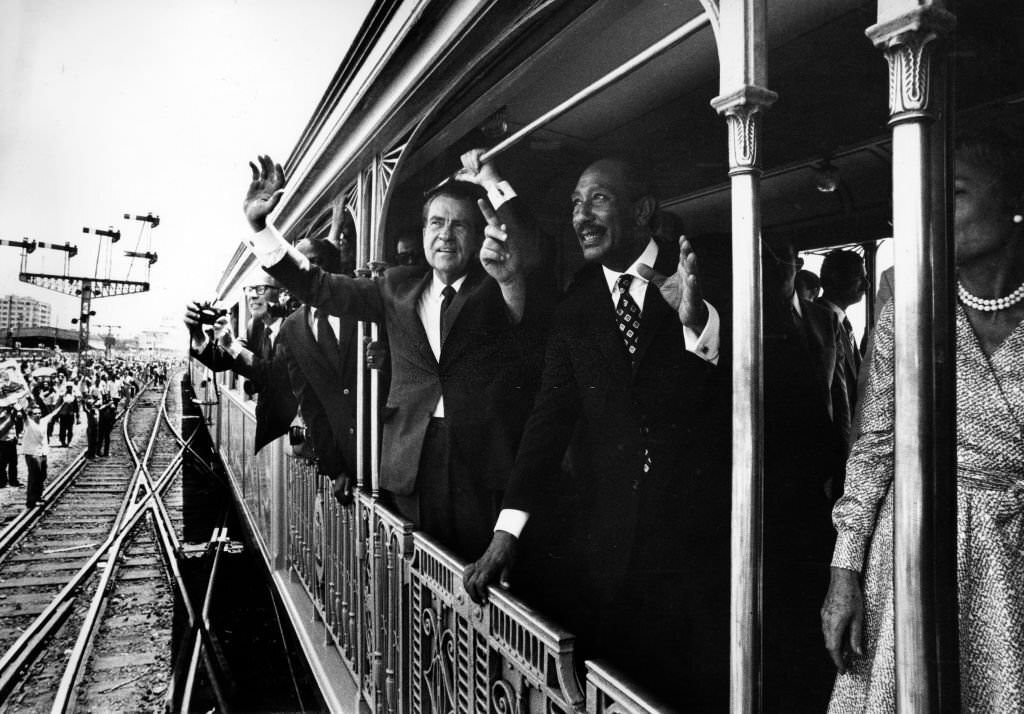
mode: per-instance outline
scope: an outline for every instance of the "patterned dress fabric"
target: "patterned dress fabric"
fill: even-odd
[[[987,358],[961,306],[956,307],[957,366],[957,463],[958,495],[957,532],[961,700],[964,712],[1024,713],[1024,433],[1024,325],[1018,325],[994,354]],[[876,344],[862,416],[862,435],[853,448],[847,467],[846,491],[832,511],[838,534],[832,565],[864,572],[865,625],[864,658],[855,658],[847,674],[837,676],[829,711],[836,714],[895,711],[893,608],[893,413],[894,395],[893,309],[891,303],[883,310],[876,333]]]

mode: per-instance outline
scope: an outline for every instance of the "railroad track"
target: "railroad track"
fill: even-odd
[[[189,629],[208,636],[195,607],[191,604],[178,567],[181,550],[181,490],[179,474],[186,445],[175,425],[181,407],[177,378],[163,389],[145,388],[122,418],[121,438],[106,459],[76,459],[44,494],[45,504],[18,517],[0,536],[0,650],[0,711],[151,710],[164,708],[174,695],[172,637],[175,600],[183,603]]]

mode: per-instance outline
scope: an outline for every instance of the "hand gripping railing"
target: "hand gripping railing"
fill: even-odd
[[[504,591],[492,588],[488,605],[475,605],[461,587],[463,564],[422,534],[413,534],[413,556],[409,565],[410,591],[410,712],[430,711],[583,711],[584,698],[573,669],[575,638]]]

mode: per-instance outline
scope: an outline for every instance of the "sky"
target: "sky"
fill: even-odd
[[[112,278],[146,281],[147,263],[124,258],[123,250],[155,251],[159,259],[149,272],[149,293],[94,299],[93,333],[131,336],[147,329],[179,329],[186,301],[211,297],[221,271],[247,230],[240,206],[250,175],[247,161],[264,152],[284,163],[359,28],[371,0],[73,0],[0,0],[0,239],[78,244],[80,253],[70,261],[70,274],[91,277],[98,271]],[[0,246],[0,294],[26,295],[52,303],[56,326],[68,328],[79,310],[78,299],[19,282],[20,250]],[[40,249],[28,257],[28,272],[65,273],[65,253]],[[111,248],[109,240],[82,233],[83,227],[121,230],[121,240]],[[160,216],[159,227],[121,218],[124,214]]]

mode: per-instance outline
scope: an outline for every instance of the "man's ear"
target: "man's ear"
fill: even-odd
[[[634,216],[635,226],[640,227],[644,227],[649,226],[651,220],[657,208],[657,202],[651,195],[645,195],[635,201],[634,206]]]

